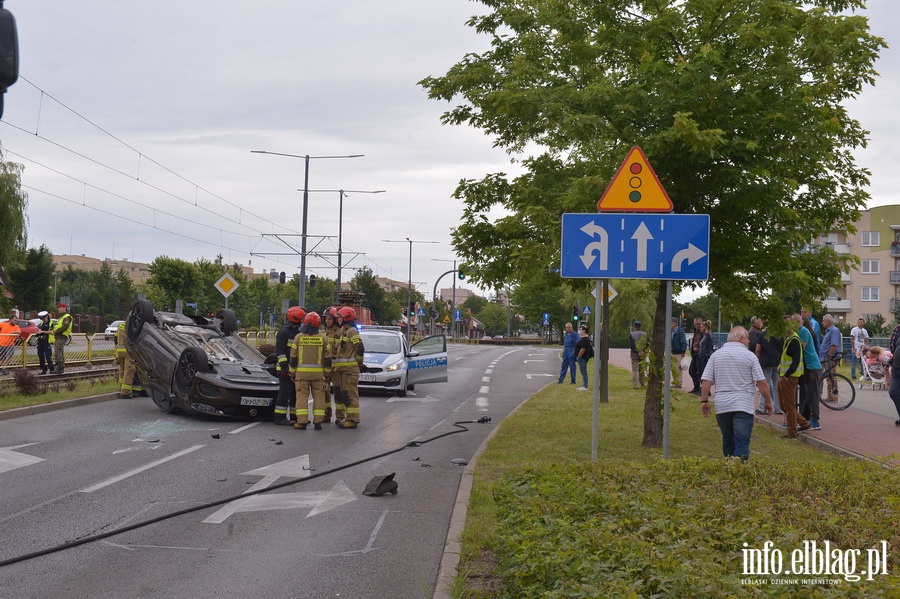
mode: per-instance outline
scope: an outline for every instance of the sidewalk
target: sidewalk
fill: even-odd
[[[800,438],[803,442],[849,456],[861,458],[875,458],[895,466],[900,466],[900,427],[893,425],[897,417],[891,418],[884,406],[894,409],[885,391],[873,391],[869,389],[857,389],[857,399],[853,406],[843,411],[834,411],[822,406],[820,410],[820,422],[823,430],[802,432]],[[630,357],[628,349],[611,348],[609,365],[630,371]],[[766,416],[756,415],[757,422],[771,427],[780,431],[783,417],[776,415]],[[683,372],[682,383],[682,390],[688,392],[693,387],[687,372]],[[873,404],[878,407],[877,413],[857,408],[857,404],[862,405]]]

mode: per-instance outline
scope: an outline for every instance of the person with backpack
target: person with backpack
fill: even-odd
[[[587,325],[581,325],[580,330],[580,337],[574,347],[574,354],[582,376],[583,381],[583,385],[575,390],[579,391],[588,389],[587,362],[594,357],[594,351],[588,331]]]

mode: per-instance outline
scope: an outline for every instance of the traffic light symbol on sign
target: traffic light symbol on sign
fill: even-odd
[[[630,151],[601,197],[597,206],[599,211],[658,212],[673,212],[673,204],[652,168],[640,147],[635,146]]]

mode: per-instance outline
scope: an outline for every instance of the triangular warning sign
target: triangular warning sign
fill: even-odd
[[[601,197],[597,205],[599,211],[625,212],[672,212],[674,207],[672,202],[649,163],[641,148],[635,145],[630,151]]]

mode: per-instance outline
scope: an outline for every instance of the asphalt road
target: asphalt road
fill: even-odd
[[[345,431],[328,424],[323,431],[299,431],[266,423],[226,422],[160,413],[149,399],[119,400],[4,421],[0,425],[0,562],[48,549],[190,508],[202,509],[76,546],[0,567],[0,598],[62,598],[313,598],[430,597],[434,589],[452,510],[463,469],[454,459],[469,460],[500,421],[525,399],[554,379],[559,367],[558,350],[528,347],[450,346],[448,383],[420,385],[406,397],[363,396],[361,428]],[[371,478],[396,472],[399,494],[372,498],[361,493]],[[487,424],[465,424],[468,430],[408,448],[409,441],[423,441],[458,429],[452,423],[486,417],[493,419]],[[205,505],[290,481],[298,483],[210,508]]]

